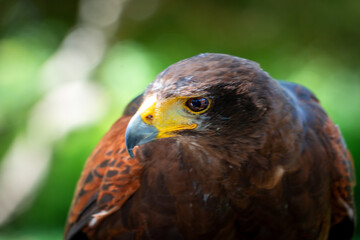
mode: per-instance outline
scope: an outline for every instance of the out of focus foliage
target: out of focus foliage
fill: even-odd
[[[100,138],[121,113],[127,103],[147,86],[162,69],[179,60],[204,52],[214,52],[225,53],[251,59],[261,64],[262,68],[275,78],[300,83],[311,89],[317,96],[335,123],[339,125],[354,159],[360,177],[360,123],[360,1],[347,0],[341,1],[288,1],[284,0],[274,1],[235,1],[199,0],[190,1],[170,0],[129,0],[125,6],[116,35],[112,40],[102,62],[93,73],[92,79],[104,88],[109,99],[107,114],[96,124],[78,129],[57,143],[48,175],[30,208],[1,229],[0,239],[61,239],[61,233],[75,186],[85,160]],[[54,53],[76,22],[79,2],[73,1],[18,0],[20,1],[0,1],[0,159],[2,158],[16,135],[24,131],[25,125],[30,109],[47,91],[40,86],[39,73],[46,60]],[[360,201],[360,189],[356,188],[356,200]]]

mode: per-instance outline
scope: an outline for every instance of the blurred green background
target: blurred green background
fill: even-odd
[[[179,60],[204,52],[227,53],[256,61],[274,78],[295,82],[305,85],[315,93],[334,122],[339,125],[353,156],[359,177],[360,136],[360,1],[351,0],[337,1],[285,1],[255,0],[239,1],[195,0],[191,1],[169,0],[94,0],[72,1],[19,0],[15,1],[0,1],[0,168],[6,169],[5,159],[19,137],[26,136],[37,146],[48,154],[45,167],[35,161],[25,163],[30,153],[20,158],[18,167],[37,174],[42,176],[39,182],[35,182],[30,194],[25,194],[11,217],[5,219],[0,230],[0,239],[61,239],[63,228],[75,185],[87,157],[105,132],[120,115],[128,102],[143,91],[161,70]],[[11,194],[1,192],[3,199],[10,201],[14,194],[25,191],[21,181],[12,180]],[[78,106],[71,100],[84,93],[82,86],[90,86],[89,94],[82,98],[84,106]],[[360,202],[360,189],[356,187],[355,197]],[[14,178],[26,180],[27,174],[19,174]],[[67,96],[67,86],[75,94]],[[6,179],[0,177],[0,184],[7,184]],[[6,211],[4,205],[0,205],[0,213]],[[76,124],[65,122],[73,117]]]

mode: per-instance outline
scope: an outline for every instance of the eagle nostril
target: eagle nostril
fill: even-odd
[[[153,116],[154,115],[150,114],[146,116],[146,120],[151,121],[153,120]]]

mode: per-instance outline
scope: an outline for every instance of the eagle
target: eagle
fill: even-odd
[[[302,239],[315,240],[336,239],[347,240],[353,238],[355,215],[353,194],[354,182],[353,161],[338,127],[332,122],[313,93],[303,86],[289,82],[274,80],[253,61],[225,54],[205,53],[177,62],[161,72],[142,94],[129,103],[123,114],[109,130],[88,158],[78,183],[69,213],[65,229],[65,240],[84,239],[232,239],[281,240]]]

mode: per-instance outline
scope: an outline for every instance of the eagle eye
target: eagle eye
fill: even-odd
[[[200,113],[204,112],[208,109],[209,105],[209,101],[207,98],[201,97],[194,97],[196,98],[191,98],[187,100],[185,104],[189,109],[191,112],[196,113]]]

